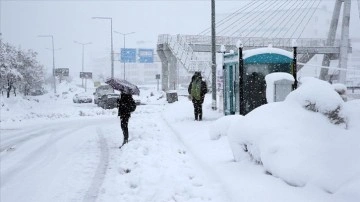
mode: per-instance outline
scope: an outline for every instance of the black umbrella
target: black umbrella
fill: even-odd
[[[106,80],[105,83],[109,85],[116,90],[120,91],[121,92],[126,94],[139,95],[140,93],[140,92],[139,88],[135,85],[125,80],[113,78],[110,78]]]

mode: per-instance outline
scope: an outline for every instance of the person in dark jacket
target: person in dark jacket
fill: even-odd
[[[252,72],[248,77],[245,83],[245,96],[247,100],[246,102],[246,106],[248,106],[246,111],[249,112],[258,107],[262,105],[267,103],[266,96],[266,85],[265,78],[263,74],[256,72]]]
[[[202,103],[203,105],[205,95],[208,91],[206,82],[202,80],[202,77],[200,72],[195,72],[189,85],[188,90],[189,95],[191,95],[191,97],[194,107],[194,112],[195,120],[197,120],[201,121],[203,113],[202,112]]]
[[[131,115],[131,112],[135,111],[136,107],[136,104],[131,94],[128,94],[122,93],[120,97],[120,99],[118,99],[118,116],[120,116],[121,124],[121,126],[123,133],[124,138],[122,146],[127,143],[128,143],[128,139],[129,135],[128,130],[128,125],[129,119]]]

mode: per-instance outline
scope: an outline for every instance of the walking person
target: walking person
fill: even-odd
[[[191,97],[194,107],[194,112],[195,120],[201,121],[203,113],[202,112],[202,103],[203,105],[205,95],[207,92],[208,91],[206,82],[202,80],[202,77],[200,72],[195,72],[189,85],[188,90],[189,95],[191,95]]]
[[[128,131],[128,126],[129,118],[131,117],[131,113],[136,110],[136,104],[131,94],[128,94],[122,93],[120,97],[120,99],[118,99],[118,116],[120,116],[121,123],[121,127],[123,132],[124,139],[122,145],[121,144],[120,149],[124,144],[128,143],[129,134]]]

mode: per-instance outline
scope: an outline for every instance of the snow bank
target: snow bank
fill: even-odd
[[[52,89],[49,93],[39,96],[19,96],[14,97],[12,94],[9,99],[2,95],[0,100],[1,110],[0,122],[18,122],[36,119],[50,120],[74,117],[112,115],[117,115],[117,109],[103,109],[92,103],[73,103],[73,96],[78,93],[92,95],[95,88],[88,87],[86,93],[84,88],[81,87],[81,80],[79,80],[78,84],[64,81],[61,83],[57,84],[57,94],[54,94]],[[159,92],[153,87],[149,88],[140,88],[141,94],[139,97],[142,103],[147,104],[163,104],[166,102],[162,98],[164,92],[160,91]]]
[[[225,116],[218,119],[211,124],[209,131],[209,135],[211,140],[216,140],[220,139],[221,136],[226,136],[229,127],[232,123],[237,121],[243,118],[243,116],[239,115],[228,115],[230,116]]]
[[[315,186],[329,193],[335,194],[335,198],[339,197],[344,198],[348,197],[355,199],[360,197],[359,187],[360,181],[360,160],[357,156],[360,152],[360,102],[356,101],[344,103],[343,101],[330,84],[314,79],[304,79],[300,87],[291,93],[284,102],[271,103],[257,108],[241,119],[231,124],[228,132],[229,142],[236,161],[253,161],[263,166],[267,173],[283,180],[290,185],[295,187],[310,186]],[[347,129],[329,120],[324,113],[341,108],[339,114],[347,117]],[[309,110],[308,105],[314,105],[310,108],[315,110]]]

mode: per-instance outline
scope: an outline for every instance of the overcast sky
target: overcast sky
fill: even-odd
[[[159,34],[197,34],[210,26],[210,0],[176,1],[171,0],[145,1],[94,1],[75,0],[71,1],[49,0],[30,1],[22,0],[15,1],[11,0],[0,0],[0,30],[3,40],[23,49],[32,49],[39,53],[39,61],[51,72],[52,64],[51,39],[36,37],[39,35],[53,35],[55,43],[55,62],[57,68],[70,68],[71,75],[77,75],[81,67],[81,46],[73,42],[78,41],[83,43],[92,42],[92,44],[85,47],[85,71],[92,71],[93,66],[101,64],[95,61],[110,57],[110,20],[93,20],[96,16],[113,18],[113,30],[124,33],[136,32],[126,37],[126,47],[141,48],[155,48],[157,40]],[[231,13],[243,5],[245,1],[225,1],[217,0],[216,7],[217,14]],[[123,44],[123,36],[113,32],[114,51],[118,53]],[[355,0],[352,5],[357,6]],[[120,63],[115,62],[115,67]]]

